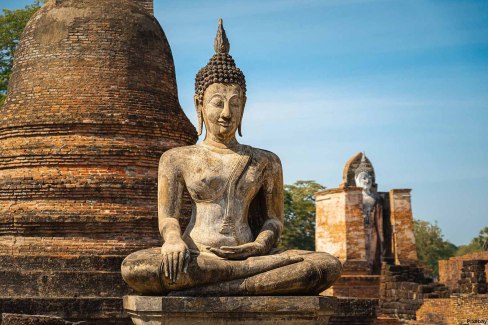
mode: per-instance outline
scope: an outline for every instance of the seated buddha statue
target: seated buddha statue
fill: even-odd
[[[197,73],[194,100],[198,115],[200,136],[204,125],[206,130],[205,138],[200,144],[168,150],[161,156],[158,175],[158,210],[159,230],[164,242],[162,246],[134,252],[122,262],[122,275],[127,284],[140,294],[152,295],[205,296],[318,294],[331,285],[340,275],[341,265],[338,259],[326,253],[297,250],[280,251],[276,247],[284,224],[284,200],[282,168],[279,158],[274,153],[238,143],[236,139],[236,131],[241,135],[241,127],[246,98],[246,85],[244,75],[229,54],[230,46],[220,19],[214,46],[216,53],[205,67]],[[183,194],[186,189],[189,193],[192,201],[192,212],[190,222],[182,235],[179,220],[182,215]]]

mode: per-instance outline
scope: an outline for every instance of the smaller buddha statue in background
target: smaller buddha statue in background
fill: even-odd
[[[384,250],[383,211],[383,206],[381,198],[373,187],[374,180],[373,177],[373,168],[367,159],[365,154],[363,153],[360,164],[355,171],[355,180],[356,186],[362,188],[363,200],[362,202],[365,232],[365,239],[367,260],[371,269],[374,274],[378,273],[381,267],[381,261],[384,255]]]

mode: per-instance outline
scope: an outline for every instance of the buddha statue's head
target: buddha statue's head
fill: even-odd
[[[370,163],[366,160],[366,157],[364,153],[363,153],[360,164],[359,165],[355,171],[355,180],[356,186],[361,188],[364,190],[362,191],[370,192],[374,182],[373,175],[373,168]]]
[[[219,139],[226,139],[235,137],[236,130],[242,137],[241,127],[241,123],[246,100],[246,84],[244,75],[240,69],[236,67],[234,60],[229,54],[230,45],[220,18],[216,37],[214,43],[215,53],[207,65],[200,70],[196,75],[194,100],[197,112],[198,120],[198,135],[202,135],[203,123],[204,123],[207,131],[207,135],[210,134]]]

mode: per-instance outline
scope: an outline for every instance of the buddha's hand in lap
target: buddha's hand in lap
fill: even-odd
[[[254,242],[250,242],[252,243],[247,243],[242,245],[236,246],[222,246],[219,248],[208,248],[209,251],[213,253],[219,257],[228,259],[241,260],[246,259],[249,257],[263,255],[266,249],[264,245],[260,243]]]
[[[190,253],[188,248],[186,244],[183,240],[179,240],[172,242],[166,242],[162,245],[161,252],[163,259],[163,263],[164,275],[168,278],[174,283],[177,281],[181,274],[187,272],[188,265],[190,258]]]

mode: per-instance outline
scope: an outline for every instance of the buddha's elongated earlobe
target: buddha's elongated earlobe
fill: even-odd
[[[199,136],[202,134],[203,130],[203,108],[202,106],[204,105],[200,105],[200,103],[199,99],[197,95],[194,96],[194,101],[197,113],[198,123],[197,135]]]
[[[238,127],[238,133],[241,138],[242,136],[242,122],[245,106],[247,98],[244,94],[243,99],[241,114],[240,119]]]

